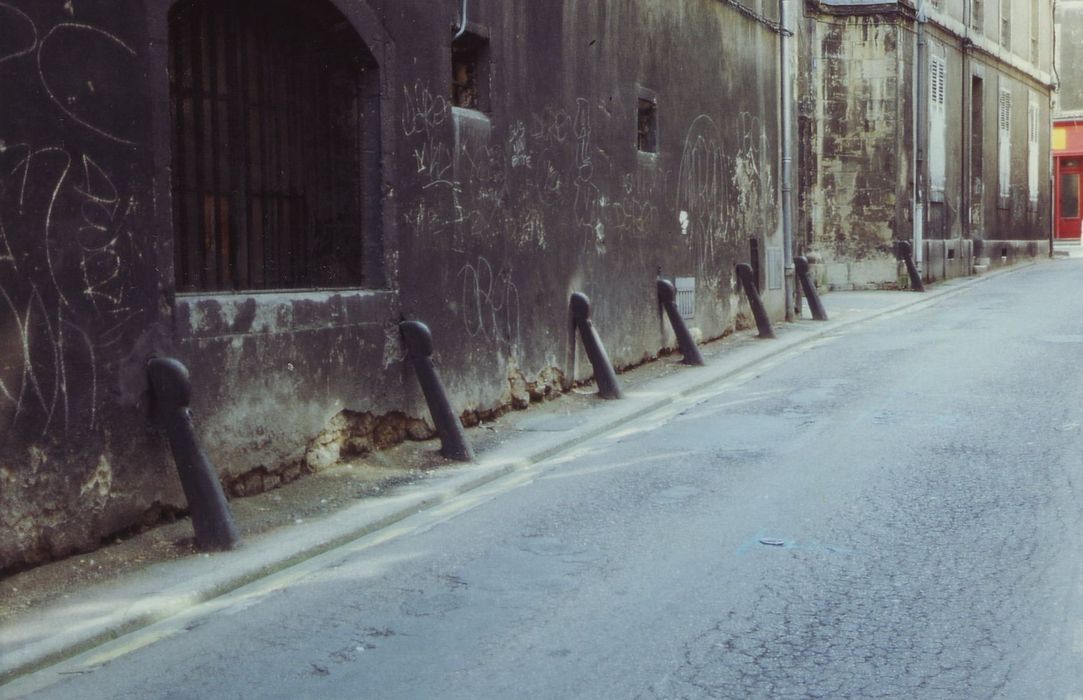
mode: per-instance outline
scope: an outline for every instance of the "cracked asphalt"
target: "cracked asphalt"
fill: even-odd
[[[39,698],[1083,698],[1083,504],[1083,394],[1078,365],[1083,349],[1083,302],[1077,293],[1083,258],[1022,269],[920,307],[863,323],[799,348],[561,456],[512,475],[198,608],[33,675]]]

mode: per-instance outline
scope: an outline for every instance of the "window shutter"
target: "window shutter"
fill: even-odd
[[[946,121],[946,67],[944,59],[940,57],[930,57],[930,68],[929,121],[930,126],[928,146],[928,154],[930,185],[931,194],[941,201],[945,190],[946,176],[946,147],[945,143]]]
[[[999,196],[1006,199],[1010,196],[1011,134],[1011,124],[1012,96],[1009,90],[1001,89],[999,95],[998,124],[998,170]]]
[[[1029,102],[1028,109],[1028,191],[1030,203],[1036,203],[1038,198],[1038,184],[1039,178],[1038,167],[1039,143],[1039,106],[1037,101],[1032,97]]]

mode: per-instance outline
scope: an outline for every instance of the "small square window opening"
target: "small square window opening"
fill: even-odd
[[[652,100],[639,98],[638,103],[637,136],[637,148],[640,152],[657,153],[657,104]]]
[[[452,44],[452,73],[451,94],[452,106],[483,111],[487,108],[486,80],[487,80],[488,43],[485,38],[469,32]]]

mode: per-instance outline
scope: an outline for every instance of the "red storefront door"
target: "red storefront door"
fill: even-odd
[[[1083,157],[1058,158],[1058,174],[1056,204],[1056,238],[1066,238],[1079,239],[1081,235],[1081,221],[1081,204],[1083,200]]]

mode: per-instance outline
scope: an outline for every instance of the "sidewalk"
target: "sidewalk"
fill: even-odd
[[[1078,239],[1060,239],[1054,241],[1054,256],[1061,257],[1083,257],[1083,242]]]
[[[777,340],[759,340],[750,330],[701,346],[706,367],[680,366],[680,355],[672,355],[618,376],[627,397],[619,401],[604,401],[581,391],[504,416],[497,422],[467,431],[477,453],[477,463],[400,471],[393,488],[371,487],[362,499],[353,494],[328,506],[328,492],[305,486],[311,476],[260,497],[270,505],[240,508],[252,498],[234,502],[234,512],[242,532],[248,520],[287,501],[294,512],[286,513],[287,523],[263,533],[246,536],[245,545],[233,552],[202,554],[181,547],[182,559],[147,554],[98,574],[98,583],[78,590],[62,584],[73,563],[68,559],[12,576],[0,583],[0,606],[8,599],[8,614],[0,616],[0,687],[14,679],[215,598],[261,578],[286,569],[560,453],[787,352],[872,318],[930,303],[935,300],[1029,266],[1024,263],[1008,269],[939,284],[924,294],[903,291],[835,292],[822,296],[830,321],[816,322],[806,319],[776,325]],[[163,548],[177,550],[176,542],[162,537],[161,528],[137,536],[123,545],[144,552]],[[410,446],[416,466],[443,462],[434,456],[435,441]],[[33,590],[34,603],[25,609],[10,613],[20,590]],[[97,552],[72,558],[82,563],[109,558]],[[190,533],[190,523],[182,519],[171,530]],[[315,498],[326,507],[305,509],[305,499]],[[306,513],[332,511],[313,520]]]

